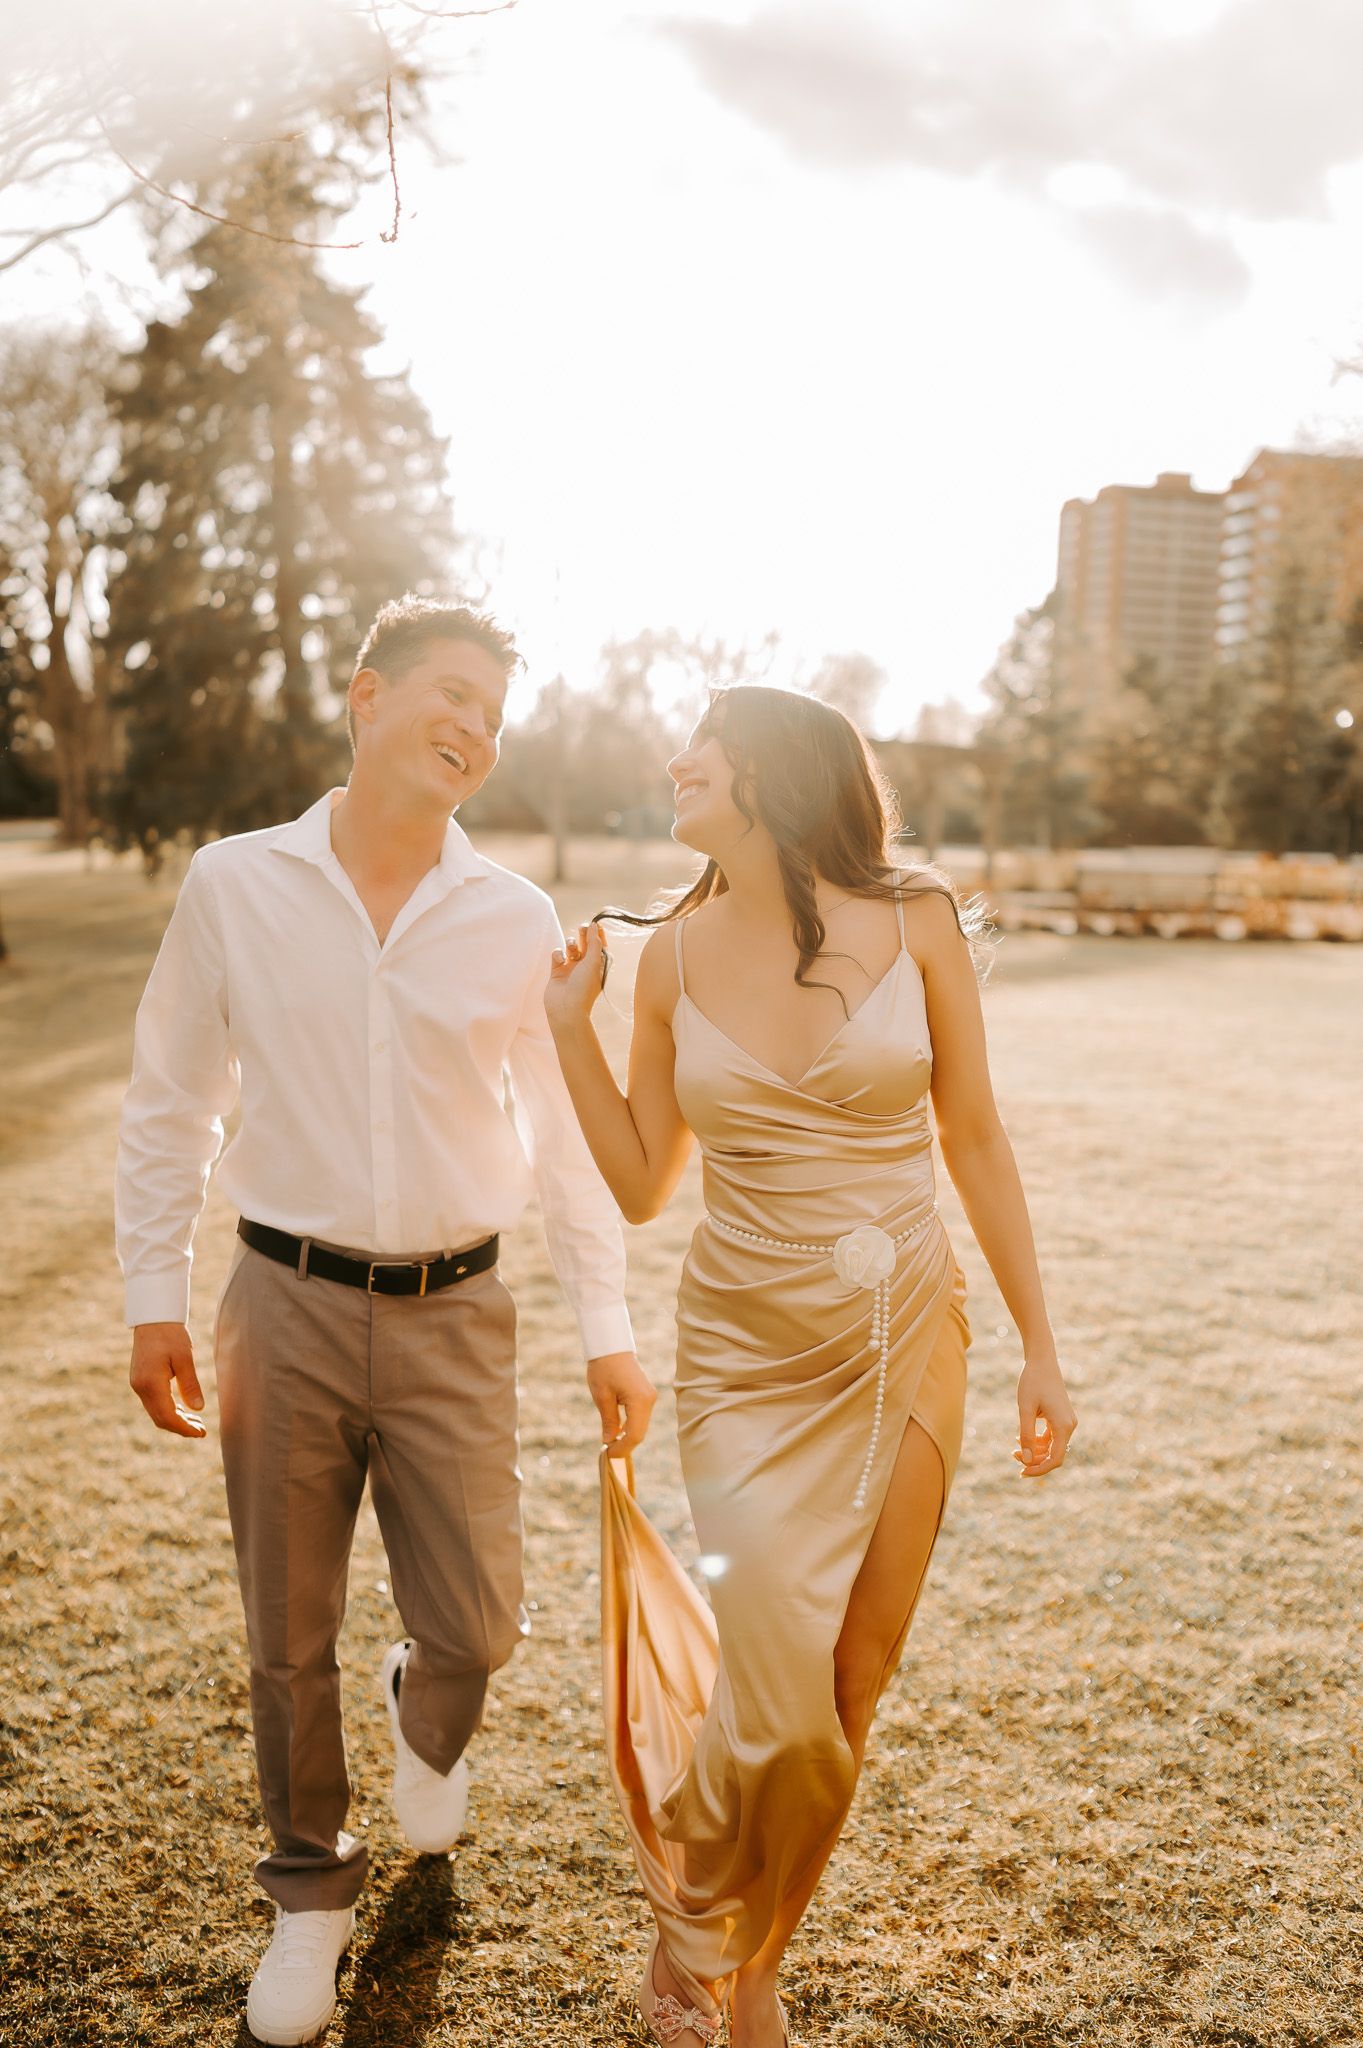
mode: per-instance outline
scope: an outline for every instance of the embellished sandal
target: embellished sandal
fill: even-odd
[[[686,2008],[674,1994],[658,1994],[654,1976],[655,1963],[661,1944],[660,1935],[655,1932],[650,1943],[645,1970],[636,2002],[637,2008],[652,2038],[667,2048],[690,2030],[709,2048],[718,2040],[721,2031],[722,2014],[707,2015],[695,2007]]]

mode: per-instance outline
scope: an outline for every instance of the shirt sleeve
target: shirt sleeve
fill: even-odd
[[[540,960],[530,978],[519,1026],[508,1056],[517,1130],[532,1166],[551,1262],[577,1319],[586,1358],[634,1349],[633,1335],[625,1297],[626,1262],[620,1212],[592,1160],[562,1076],[542,1000],[553,950],[563,942],[551,913],[546,916]]]
[[[238,1097],[239,1071],[230,1047],[224,949],[210,881],[201,852],[191,862],[136,1015],[132,1078],[123,1103],[115,1186],[115,1225],[118,1256],[125,1280],[125,1319],[130,1326],[153,1321],[186,1321],[188,1314],[193,1240],[212,1169],[222,1147],[224,1119]]]

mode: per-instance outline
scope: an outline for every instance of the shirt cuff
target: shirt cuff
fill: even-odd
[[[585,1356],[588,1360],[615,1353],[635,1351],[635,1346],[630,1317],[626,1306],[622,1300],[618,1305],[578,1311],[578,1322]]]
[[[125,1282],[125,1321],[129,1327],[155,1322],[188,1323],[190,1277],[188,1266],[171,1273],[133,1277]]]

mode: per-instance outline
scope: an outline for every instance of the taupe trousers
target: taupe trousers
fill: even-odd
[[[384,1296],[298,1273],[240,1244],[218,1310],[215,1341],[224,1468],[250,1650],[253,1723],[261,1796],[275,1849],[255,1866],[263,1889],[288,1910],[338,1909],[352,1903],[364,1882],[367,1851],[342,1833],[349,1801],[336,1646],[345,1608],[349,1554],[366,1474],[389,1559],[394,1599],[413,1647],[400,1691],[401,1731],[420,1757],[442,1774],[452,1768],[479,1723],[489,1674],[505,1662],[528,1627],[523,1608],[514,1303],[494,1268],[425,1298]]]

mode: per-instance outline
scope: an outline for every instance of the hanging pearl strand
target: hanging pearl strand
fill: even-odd
[[[888,1277],[876,1284],[873,1300],[869,1348],[878,1354],[876,1391],[872,1429],[866,1457],[853,1499],[853,1508],[857,1513],[864,1510],[870,1478],[882,1430],[889,1358],[891,1311],[890,1297],[891,1281]],[[819,1243],[778,1239],[748,1230],[712,1215],[709,1220],[719,1228],[738,1238],[768,1247],[813,1255],[828,1255],[835,1249],[832,1242]],[[938,1213],[935,1205],[908,1230],[895,1234],[893,1242],[897,1250],[922,1232]]]
[[[882,1429],[889,1351],[890,1309],[890,1281],[886,1279],[878,1284],[875,1293],[871,1325],[871,1348],[879,1352],[873,1425],[866,1458],[853,1500],[854,1511],[860,1512],[864,1509],[868,1484]]]

